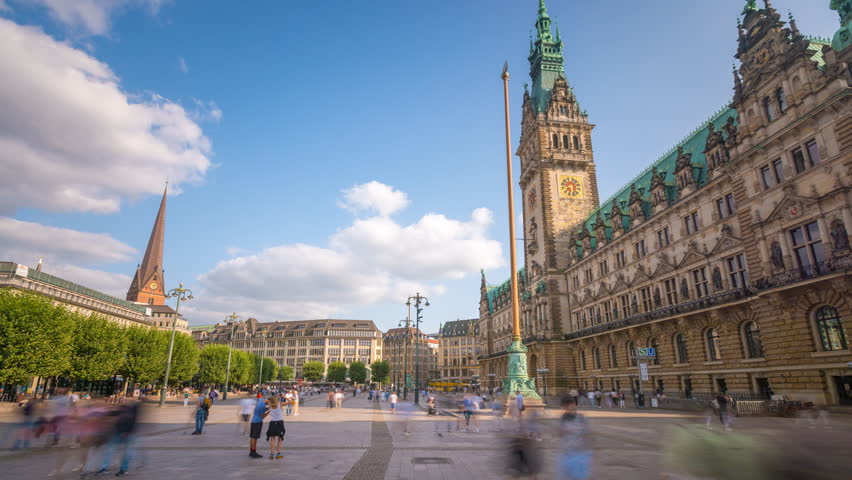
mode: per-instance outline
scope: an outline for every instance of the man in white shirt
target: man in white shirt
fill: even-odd
[[[392,392],[389,398],[389,400],[391,407],[391,413],[394,414],[396,413],[396,410],[398,399],[396,392]]]
[[[243,426],[242,431],[242,435],[245,435],[249,433],[250,420],[254,411],[255,406],[257,402],[256,399],[249,398],[245,398],[240,401],[239,406],[240,416],[240,420]]]
[[[342,391],[338,390],[334,395],[335,403],[336,408],[342,408],[342,404],[344,399],[344,395]]]

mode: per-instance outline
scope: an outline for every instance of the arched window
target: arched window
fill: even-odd
[[[714,328],[710,328],[705,332],[706,340],[707,356],[709,361],[715,361],[721,359],[719,347],[719,338],[718,334]]]
[[[609,352],[610,367],[613,368],[617,368],[618,366],[617,355],[617,350],[615,345],[611,343],[608,350]]]
[[[823,352],[824,351],[831,351],[844,350],[848,348],[847,340],[842,320],[838,310],[834,306],[826,305],[819,308],[815,313],[816,326]]]
[[[583,350],[580,350],[579,352],[580,370],[586,370],[586,362],[585,355]]]
[[[772,101],[770,97],[764,97],[762,105],[768,122],[772,122],[774,119],[773,112]]]
[[[656,354],[653,360],[653,364],[655,365],[659,365],[660,364],[659,359],[659,351],[658,344],[656,338],[651,338],[649,341],[649,347],[654,348]]]
[[[784,113],[787,107],[785,95],[783,87],[776,88],[775,95],[776,101],[778,105],[778,109],[781,115]]]
[[[563,144],[563,148],[567,149],[570,148],[568,136],[567,135],[563,135],[562,140]]]
[[[683,334],[679,333],[675,335],[674,341],[677,359],[677,363],[683,364],[688,363],[688,352],[686,340]]]
[[[601,367],[600,356],[600,352],[598,347],[593,348],[593,368],[596,369],[600,369]]]
[[[629,366],[634,367],[637,365],[637,354],[634,341],[630,341],[626,344]]]
[[[552,146],[555,148],[559,148],[559,139],[557,134],[553,134],[552,137]]]
[[[756,322],[751,321],[745,324],[743,331],[746,347],[746,351],[748,358],[759,358],[763,357],[763,352],[759,329]]]
[[[574,135],[573,138],[573,146],[575,150],[579,150],[580,149],[580,145],[578,136]]]

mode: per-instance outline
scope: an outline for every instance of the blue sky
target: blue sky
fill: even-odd
[[[15,118],[0,118],[0,138],[20,138],[22,125],[36,126],[19,143],[39,154],[22,167],[0,153],[0,171],[23,179],[0,199],[0,257],[31,265],[39,255],[46,256],[45,270],[121,296],[144,250],[166,176],[176,188],[169,199],[165,261],[167,287],[181,281],[197,290],[197,300],[185,311],[192,324],[211,323],[233,310],[266,321],[314,316],[373,319],[384,330],[405,316],[405,296],[421,288],[432,300],[424,330],[436,331],[439,322],[478,316],[479,266],[486,267],[489,282],[500,283],[508,273],[500,67],[507,59],[511,69],[512,143],[517,146],[523,83],[528,81],[527,52],[537,8],[536,0],[318,2],[138,0],[0,0],[0,43],[14,37],[23,45],[57,41],[65,50],[35,47],[3,50],[7,75],[25,75],[19,84],[36,84],[32,98],[0,80],[0,110],[19,112]],[[730,100],[737,20],[745,0],[689,1],[665,0],[589,2],[550,0],[546,4],[564,39],[567,77],[596,127],[593,137],[600,192],[605,198]],[[775,0],[778,11],[792,10],[803,33],[831,37],[839,23],[827,0]],[[98,74],[66,82],[62,74],[69,68],[109,70]],[[113,96],[98,89],[105,82]]]

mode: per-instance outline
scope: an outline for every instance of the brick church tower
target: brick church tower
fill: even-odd
[[[130,287],[125,298],[129,301],[151,305],[164,305],[166,297],[163,284],[163,255],[167,188],[166,186],[161,202],[142,262],[137,269]]]

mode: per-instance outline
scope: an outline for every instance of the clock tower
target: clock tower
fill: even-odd
[[[167,188],[166,186],[161,202],[142,262],[137,268],[131,285],[125,298],[129,301],[151,305],[164,305],[166,296],[164,288],[163,267],[163,255]]]
[[[546,273],[567,267],[567,243],[568,231],[586,218],[599,204],[591,136],[594,125],[589,123],[588,115],[581,107],[564,73],[563,44],[557,28],[554,36],[544,0],[540,0],[536,24],[536,39],[531,39],[529,58],[532,87],[525,86],[523,105],[521,139],[517,153],[521,161],[520,187],[523,193],[525,256],[527,271],[531,284],[543,279]]]

